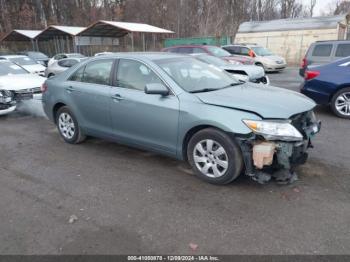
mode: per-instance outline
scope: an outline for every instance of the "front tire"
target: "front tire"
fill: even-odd
[[[350,87],[339,90],[335,95],[334,95],[331,101],[331,108],[335,115],[337,115],[339,117],[347,119],[350,119]]]
[[[60,135],[63,139],[66,142],[70,144],[77,144],[83,142],[86,138],[81,131],[81,130],[75,116],[74,115],[69,109],[67,106],[62,106],[58,111],[56,115],[56,122],[58,130]]]
[[[235,141],[225,133],[219,130],[213,128],[209,128],[200,131],[193,136],[188,143],[187,152],[187,156],[190,164],[198,177],[207,182],[214,184],[222,185],[230,183],[240,175],[243,167],[243,162],[241,152]]]

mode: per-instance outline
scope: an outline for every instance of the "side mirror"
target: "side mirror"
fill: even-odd
[[[144,89],[146,94],[151,94],[158,95],[167,96],[169,95],[169,91],[167,87],[162,84],[156,83],[152,83],[154,84],[147,84]]]

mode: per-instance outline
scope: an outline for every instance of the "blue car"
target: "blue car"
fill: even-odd
[[[305,73],[305,80],[301,88],[301,93],[313,99],[317,104],[324,105],[330,105],[332,110],[338,117],[350,119],[350,56],[325,65],[308,67]]]

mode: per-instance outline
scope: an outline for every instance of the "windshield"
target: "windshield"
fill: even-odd
[[[231,54],[225,50],[221,48],[213,46],[208,46],[207,49],[212,55],[219,57],[224,57],[231,56]]]
[[[195,56],[197,59],[203,62],[217,66],[227,66],[229,63],[225,61],[220,58],[208,55],[201,55],[199,56]]]
[[[270,56],[274,54],[269,50],[263,47],[252,47],[252,49],[255,53],[256,54],[260,56]]]
[[[19,66],[10,62],[1,61],[0,64],[0,76],[12,75],[19,74],[27,74],[28,72]]]
[[[178,58],[162,59],[153,61],[158,65],[171,77],[173,78],[175,82],[187,92],[198,92],[202,90],[206,90],[208,91],[220,89],[237,84],[241,84],[238,80],[229,74],[215,66],[205,63],[193,58],[189,57],[190,58]]]
[[[22,66],[29,65],[37,65],[37,62],[36,62],[32,59],[28,57],[10,57],[12,58],[7,58],[12,62]]]
[[[27,55],[35,59],[48,59],[48,57],[44,54],[40,52],[30,52],[26,53],[29,54]]]

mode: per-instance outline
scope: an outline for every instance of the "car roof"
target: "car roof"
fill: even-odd
[[[350,43],[350,40],[322,40],[314,42],[315,44],[320,43],[340,43],[338,42],[343,43],[345,42],[346,43]]]
[[[218,46],[210,45],[199,45],[194,44],[190,45],[180,45],[172,46],[164,49],[176,48],[183,47],[191,47],[189,48],[193,47],[200,48],[204,48],[204,49],[208,47],[216,47]]]
[[[25,57],[29,57],[25,55],[2,55],[4,56],[0,56],[0,57],[5,58],[12,58]]]
[[[137,58],[154,61],[155,60],[166,59],[179,58],[184,57],[182,58],[187,58],[191,57],[190,55],[162,52],[121,52],[119,53],[114,53],[109,55],[99,56],[91,58],[93,60],[103,59],[110,58]]]

